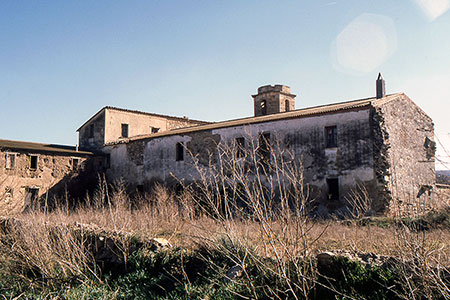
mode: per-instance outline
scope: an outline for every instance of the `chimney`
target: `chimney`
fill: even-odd
[[[386,96],[385,85],[385,81],[382,76],[380,72],[376,81],[376,98],[378,99],[382,98]]]

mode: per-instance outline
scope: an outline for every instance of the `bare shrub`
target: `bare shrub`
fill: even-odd
[[[250,243],[241,235],[238,227],[249,222],[253,224],[257,232],[254,232],[261,241],[263,255],[276,259],[275,265],[260,261],[261,267],[277,276],[286,288],[282,294],[294,298],[307,297],[314,287],[315,269],[312,256],[312,245],[316,239],[311,234],[312,224],[309,220],[310,199],[307,187],[304,183],[302,162],[278,140],[261,134],[257,139],[249,135],[247,139],[249,146],[245,149],[233,142],[217,144],[217,153],[209,153],[210,160],[207,166],[201,163],[195,154],[191,153],[197,172],[194,184],[190,186],[190,190],[199,207],[222,228],[223,234],[232,245],[239,245],[230,249],[247,249],[246,255],[251,256]],[[245,272],[245,257],[242,257],[242,250],[232,253],[224,253],[239,263]],[[272,297],[281,291],[271,291]],[[301,265],[296,258],[302,257]],[[270,287],[265,287],[270,292]]]
[[[350,213],[350,218],[357,220],[362,218],[368,215],[372,208],[372,201],[366,188],[363,184],[357,184],[355,188],[351,190],[349,194],[345,199],[347,203]]]

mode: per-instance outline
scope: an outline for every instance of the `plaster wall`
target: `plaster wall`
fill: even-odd
[[[303,162],[305,181],[313,188],[318,206],[324,211],[339,209],[344,206],[348,193],[354,188],[357,183],[364,184],[370,191],[374,190],[377,184],[373,167],[373,158],[369,109],[301,118],[289,119],[190,133],[183,135],[172,135],[139,140],[124,144],[111,145],[105,148],[111,153],[111,168],[108,173],[113,178],[123,177],[131,186],[149,183],[155,181],[174,182],[176,178],[188,181],[199,179],[191,156],[196,156],[200,165],[208,167],[211,157],[213,161],[218,157],[216,144],[221,143],[232,143],[236,138],[245,137],[247,148],[257,144],[259,133],[270,133],[272,143],[279,143],[295,154],[296,160]],[[339,201],[328,201],[328,193],[327,178],[339,178],[340,197]],[[326,126],[337,126],[338,148],[326,148],[325,141],[325,130]],[[180,141],[192,153],[186,153],[183,161],[176,161],[176,145]],[[130,147],[143,150],[135,152],[130,157]],[[142,146],[135,146],[140,142]]]

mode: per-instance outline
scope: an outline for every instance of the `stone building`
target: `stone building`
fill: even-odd
[[[259,87],[257,94],[253,96],[255,116],[247,118],[180,128],[107,142],[101,149],[110,157],[110,168],[106,171],[110,180],[122,178],[129,184],[130,189],[147,190],[155,181],[169,184],[179,179],[185,182],[199,180],[198,167],[209,168],[211,163],[216,163],[219,154],[217,145],[223,144],[236,145],[248,150],[270,148],[276,143],[288,149],[303,166],[304,183],[310,188],[318,212],[323,215],[333,212],[344,212],[349,200],[358,188],[363,187],[367,197],[372,199],[371,212],[379,214],[401,214],[419,209],[421,205],[428,204],[435,180],[433,121],[404,93],[385,95],[384,80],[380,76],[377,81],[377,97],[295,110],[295,97],[287,86],[280,85]],[[84,144],[81,137],[80,145]]]
[[[79,151],[74,147],[46,144],[5,140],[0,140],[0,215],[17,213],[22,211],[29,207],[33,207],[37,205],[38,199],[46,198],[52,190],[60,187],[59,191],[50,194],[59,194],[64,188],[64,184],[77,177],[79,173],[87,167],[87,161],[93,157],[92,152]]]
[[[39,197],[74,175],[79,164],[89,165],[93,168],[90,173],[105,172],[109,180],[124,179],[131,191],[149,191],[156,181],[170,185],[180,181],[187,183],[199,180],[201,168],[207,170],[218,164],[224,157],[221,152],[225,144],[237,148],[234,158],[238,163],[246,165],[245,152],[255,153],[265,166],[272,166],[275,162],[277,152],[285,151],[291,155],[291,160],[301,165],[302,175],[318,214],[345,213],[350,201],[357,191],[364,191],[364,197],[371,199],[370,211],[377,214],[402,214],[431,206],[433,199],[432,192],[435,187],[434,142],[433,121],[404,93],[386,95],[382,75],[378,77],[375,97],[295,110],[295,96],[287,85],[269,85],[258,88],[257,94],[253,96],[254,116],[246,118],[213,123],[110,107],[104,107],[78,129],[80,149],[31,143],[0,141],[0,150],[3,154],[0,160],[0,190],[4,193],[1,207],[10,211],[21,210]]]

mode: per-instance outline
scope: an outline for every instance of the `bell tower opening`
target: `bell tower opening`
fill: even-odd
[[[258,93],[252,96],[254,100],[254,116],[260,116],[290,111],[295,109],[295,99],[296,95],[290,93],[290,86],[280,85],[267,85],[258,88]]]

